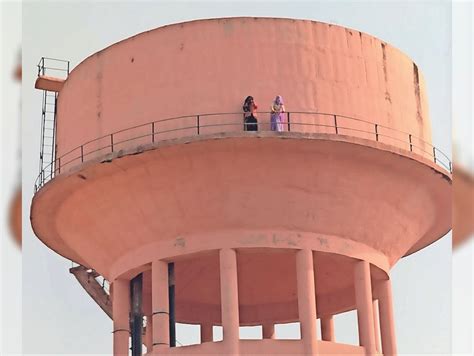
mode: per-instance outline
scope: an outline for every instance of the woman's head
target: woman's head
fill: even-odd
[[[283,102],[282,96],[278,95],[277,97],[276,95],[275,102],[275,103],[279,105],[284,103]]]

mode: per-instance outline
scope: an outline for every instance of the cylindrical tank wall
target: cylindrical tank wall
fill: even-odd
[[[431,135],[426,94],[422,76],[416,65],[405,55],[395,48],[371,36],[357,31],[323,23],[301,20],[258,18],[232,18],[195,21],[167,26],[143,33],[113,45],[89,57],[73,70],[59,96],[58,111],[58,157],[83,143],[122,129],[164,118],[203,113],[241,112],[243,99],[248,95],[254,96],[261,111],[269,111],[271,102],[277,94],[283,95],[288,111],[308,111],[346,115],[400,130],[430,141]],[[157,130],[196,125],[193,118],[163,123]],[[210,119],[200,124],[241,123],[241,116],[223,116]],[[373,131],[373,126],[352,121],[339,122],[341,126]],[[391,131],[390,135],[405,142],[392,140],[388,143],[407,149],[408,138]],[[332,124],[331,118],[310,116],[303,119],[311,123]],[[85,153],[109,144],[108,137],[94,145],[90,145]],[[311,126],[299,126],[300,131],[322,130]],[[186,136],[195,132],[183,129],[177,135]],[[268,123],[270,116],[261,114],[259,121]],[[132,135],[149,134],[146,127],[142,133],[139,129]],[[229,126],[216,129],[228,131],[234,128]],[[122,139],[130,138],[124,133]],[[414,144],[423,145],[419,140]]]

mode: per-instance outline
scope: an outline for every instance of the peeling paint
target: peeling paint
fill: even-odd
[[[381,43],[382,52],[383,62],[384,81],[385,83],[385,100],[389,102],[390,104],[392,103],[390,94],[388,90],[388,79],[387,60],[386,49],[386,45],[385,43]]]
[[[328,246],[329,248],[329,244],[327,238],[317,237],[318,242],[319,240],[320,245],[327,248]]]
[[[180,237],[181,238],[176,238],[174,245],[175,247],[179,247],[184,248],[186,243],[184,238]]]
[[[416,116],[418,121],[423,121],[422,110],[421,99],[420,95],[419,74],[417,65],[413,62],[413,68],[414,86],[415,96],[416,100],[417,114]]]

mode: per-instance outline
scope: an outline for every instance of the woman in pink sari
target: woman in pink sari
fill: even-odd
[[[271,130],[273,131],[282,132],[283,130],[283,126],[285,109],[282,97],[279,94],[275,99],[271,107]]]

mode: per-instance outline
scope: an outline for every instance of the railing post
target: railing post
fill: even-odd
[[[337,115],[334,115],[335,132],[337,135],[338,133],[337,118]]]
[[[152,143],[156,142],[155,141],[154,137],[155,131],[155,122],[152,122]]]
[[[197,133],[199,136],[200,132],[200,117],[201,116],[197,115]]]
[[[83,146],[82,144],[81,146],[81,163],[85,162],[84,161]]]
[[[61,172],[61,159],[59,156],[58,161],[58,174],[62,173]]]
[[[410,133],[409,136],[410,149],[411,153],[413,150],[412,140],[412,136]]]
[[[291,130],[290,121],[290,112],[287,112],[287,124],[288,132],[292,131]]]
[[[111,150],[112,154],[114,151],[113,144],[114,146],[113,138],[113,134],[110,135],[111,143]]]
[[[437,163],[436,152],[436,150],[434,146],[433,149],[433,153],[434,163]]]
[[[378,133],[378,124],[375,124],[375,131],[376,137],[376,141],[378,141],[379,134]]]

